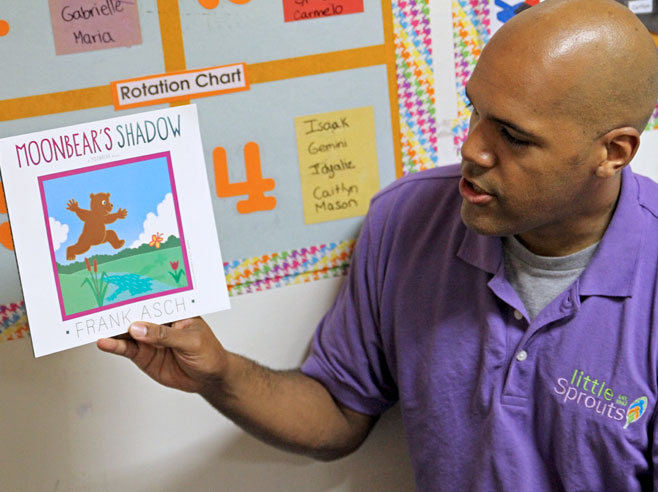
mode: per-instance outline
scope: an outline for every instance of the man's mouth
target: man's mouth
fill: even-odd
[[[490,194],[489,192],[466,178],[462,177],[459,184],[459,190],[462,197],[467,201],[473,204],[484,205],[494,199],[494,195]]]
[[[469,181],[467,181],[467,185],[468,184],[473,188],[476,193],[481,194],[488,194],[485,190],[481,188],[474,183]]]

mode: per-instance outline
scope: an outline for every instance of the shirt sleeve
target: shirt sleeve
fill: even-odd
[[[658,406],[654,411],[654,415],[652,415],[652,422],[650,427],[653,431],[651,446],[651,455],[653,479],[653,491],[658,492],[658,437],[657,418]]]
[[[381,267],[380,252],[380,236],[373,225],[376,221],[371,207],[354,250],[349,272],[332,306],[319,324],[312,343],[310,354],[302,366],[302,372],[321,382],[336,399],[349,408],[368,415],[379,415],[398,400],[397,387],[388,365],[379,327],[378,271]]]

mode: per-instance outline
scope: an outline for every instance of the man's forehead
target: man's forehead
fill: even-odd
[[[517,44],[512,36],[501,42],[493,42],[485,48],[468,84],[469,92],[481,89],[486,94],[493,92],[502,100],[513,106],[522,105],[529,112],[548,112],[556,105],[571,98],[582,86],[583,77],[587,77],[586,68],[587,64],[577,56],[562,56],[556,55],[561,46],[537,39],[534,44],[520,36]],[[541,46],[542,41],[546,46]]]

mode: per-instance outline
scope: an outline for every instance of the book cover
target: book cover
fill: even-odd
[[[229,308],[228,296],[195,106],[185,106],[143,113],[7,138],[0,140],[0,168],[34,353],[38,357],[126,332],[131,322],[142,320],[160,324]]]

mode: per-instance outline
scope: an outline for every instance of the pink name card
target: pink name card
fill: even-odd
[[[142,43],[137,0],[49,0],[51,19],[57,55],[77,53],[110,48],[131,46]]]
[[[283,0],[285,22],[305,20],[349,14],[360,13],[364,11],[364,0]]]

